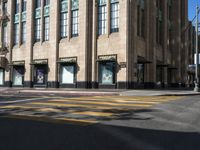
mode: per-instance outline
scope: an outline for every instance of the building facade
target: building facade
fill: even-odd
[[[163,87],[183,85],[187,83],[187,68],[189,61],[188,54],[190,50],[188,42],[188,32],[184,30],[188,24],[187,10],[188,4],[187,0],[88,0],[1,0],[1,20],[0,37],[1,41],[0,74],[0,86],[19,87],[49,87],[78,88],[142,88]]]

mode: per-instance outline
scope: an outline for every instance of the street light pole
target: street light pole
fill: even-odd
[[[195,86],[194,91],[196,92],[200,92],[199,85],[198,68],[199,60],[198,43],[198,31],[199,33],[198,29],[199,23],[198,25],[199,21],[198,22],[199,8],[197,3],[196,10],[196,64],[195,75],[196,77],[195,82]]]

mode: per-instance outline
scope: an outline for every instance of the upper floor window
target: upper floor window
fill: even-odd
[[[27,8],[26,9],[27,1],[26,0],[22,0],[22,12],[25,12]]]
[[[26,43],[26,22],[22,22],[22,34],[21,32],[22,36],[21,39],[22,37],[22,43]]]
[[[44,40],[47,41],[49,40],[49,28],[50,24],[49,26],[50,22],[49,17],[45,17],[44,20],[45,24],[44,22]]]
[[[41,37],[41,19],[39,18],[35,20],[35,40],[36,42],[40,41]]]
[[[99,0],[98,3],[98,34],[101,35],[106,33],[106,26],[107,20],[106,22],[107,18],[107,14],[106,7],[107,9],[106,4],[106,0]]]
[[[139,0],[137,6],[137,35],[141,37],[145,37],[145,0]]]
[[[16,23],[14,27],[14,31],[15,29],[14,34],[14,43],[16,46],[19,42],[19,23]]]
[[[119,1],[117,0],[111,0],[111,33],[114,32],[118,32],[119,30]]]
[[[16,0],[15,3],[15,14],[19,13],[19,0]]]
[[[3,2],[3,13],[7,13],[7,2]]]
[[[68,35],[68,0],[61,0],[61,4],[60,5],[61,9],[59,10],[61,10],[60,13],[60,34],[61,38],[66,38]]]
[[[156,24],[156,40],[158,44],[162,44],[163,42],[163,31],[162,33],[163,29],[163,26],[162,28],[163,22],[163,17],[162,4],[162,0],[157,0],[156,3],[157,9]]]
[[[43,37],[44,41],[48,41],[49,39],[50,24],[50,16],[49,18],[50,12],[49,14],[50,10],[49,6],[50,4],[50,0],[44,0],[44,33],[43,31],[44,37],[43,35],[44,39]]]
[[[61,20],[60,22],[61,24],[60,32],[61,34],[61,38],[66,38],[68,34],[67,30],[68,32],[68,12],[64,12],[62,13],[61,14],[61,18],[60,16]]]
[[[71,27],[72,25],[71,30],[71,36],[74,37],[78,36],[79,32],[78,33],[79,23],[79,0],[72,0],[71,3]]]
[[[6,45],[8,41],[8,36],[7,27],[7,23],[3,23],[3,44]]]
[[[41,0],[36,0],[35,8],[36,7],[37,8],[41,7]]]
[[[50,0],[45,0],[44,3],[44,5],[49,5],[50,4]]]

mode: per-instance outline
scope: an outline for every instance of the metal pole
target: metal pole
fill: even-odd
[[[194,91],[196,92],[200,92],[199,85],[198,69],[199,59],[198,44],[198,34],[199,30],[198,32],[198,27],[199,23],[198,25],[199,20],[198,22],[199,8],[197,3],[196,10],[196,63],[195,76],[196,76],[195,85]]]

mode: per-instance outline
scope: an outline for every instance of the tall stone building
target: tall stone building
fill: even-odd
[[[50,0],[1,0],[1,22],[0,33],[1,44],[0,67],[0,86],[23,87],[55,87],[78,88],[146,88],[171,86],[175,86],[186,83],[189,45],[188,44],[188,32],[184,32],[188,24],[187,10],[188,4],[188,0]]]

